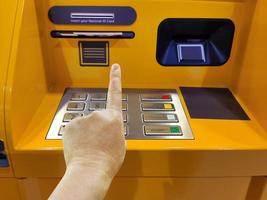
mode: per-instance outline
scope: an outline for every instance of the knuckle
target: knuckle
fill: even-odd
[[[77,128],[78,127],[82,126],[84,119],[85,118],[79,117],[78,117],[74,119],[69,122],[64,129],[65,129],[65,132],[70,132]]]
[[[111,111],[112,113],[112,119],[111,117],[112,121],[112,122],[117,123],[121,122],[122,120],[122,114],[120,112],[113,110],[115,111]]]
[[[95,121],[100,120],[102,121],[107,117],[106,110],[102,110],[98,111],[95,111],[91,113],[91,114],[86,117],[86,120],[90,120]]]
[[[119,88],[112,88],[108,91],[110,92],[111,92],[111,93],[116,95],[121,94],[122,90]]]

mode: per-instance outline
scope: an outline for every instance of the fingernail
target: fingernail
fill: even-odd
[[[112,70],[115,71],[119,69],[120,65],[118,64],[113,64],[112,66]]]

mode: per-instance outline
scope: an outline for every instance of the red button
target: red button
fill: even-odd
[[[164,95],[163,94],[162,99],[170,99],[170,96],[168,95]]]

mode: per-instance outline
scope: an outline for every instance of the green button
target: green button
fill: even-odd
[[[170,132],[173,133],[181,133],[181,129],[177,126],[175,127],[170,127]]]

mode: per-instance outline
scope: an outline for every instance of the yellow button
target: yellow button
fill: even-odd
[[[167,109],[173,109],[172,104],[164,104],[164,108]]]

